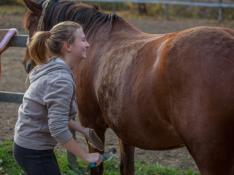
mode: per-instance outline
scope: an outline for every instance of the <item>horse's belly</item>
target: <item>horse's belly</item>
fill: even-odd
[[[159,121],[156,121],[159,123],[148,123],[144,121],[140,120],[137,120],[137,117],[133,117],[132,119],[128,117],[128,121],[119,122],[116,126],[112,123],[111,127],[122,141],[131,145],[138,147],[142,149],[157,150],[161,150],[174,148],[183,146],[183,143],[181,139],[178,135],[176,131],[171,125],[163,123]]]

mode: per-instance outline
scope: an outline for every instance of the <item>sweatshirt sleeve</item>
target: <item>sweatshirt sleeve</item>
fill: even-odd
[[[47,107],[48,111],[48,124],[49,130],[51,134],[55,139],[58,143],[63,144],[70,140],[72,137],[72,135],[68,127],[69,118],[70,104],[72,98],[73,92],[73,84],[71,81],[64,78],[65,79],[59,79],[48,85],[50,86],[48,91],[44,98],[44,101]]]

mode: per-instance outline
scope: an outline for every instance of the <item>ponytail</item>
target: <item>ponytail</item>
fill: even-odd
[[[46,63],[47,59],[48,47],[47,40],[48,40],[50,36],[50,32],[48,31],[39,31],[41,32],[36,32],[29,44],[28,49],[29,49],[29,53],[31,57],[31,58],[37,65],[40,64]]]
[[[56,25],[49,31],[40,31],[35,33],[32,38],[28,46],[29,54],[30,55],[32,60],[38,65],[39,64],[43,64],[47,62],[50,56],[54,56],[57,55],[61,56],[64,43],[65,42],[73,43],[75,39],[75,34],[74,34],[77,29],[82,28],[78,23],[70,21],[66,21],[60,23]]]

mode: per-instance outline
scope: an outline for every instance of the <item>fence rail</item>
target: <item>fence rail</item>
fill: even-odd
[[[24,93],[17,92],[1,91],[0,92],[0,103],[4,102],[9,103],[14,103],[18,104],[22,103],[22,101]],[[25,47],[27,42],[28,36],[29,35],[17,35],[15,36],[14,36],[11,40],[9,44],[10,47]]]
[[[152,4],[156,4],[173,5],[179,5],[190,6],[201,7],[218,8],[234,8],[234,3],[226,3],[222,1],[214,2],[197,2],[187,1],[171,0],[81,0],[84,2],[102,2],[119,3],[125,2],[136,3]]]
[[[26,47],[27,39],[28,39],[28,35],[17,35],[13,37],[9,44],[10,47]]]
[[[18,104],[22,103],[22,101],[24,93],[17,92],[1,91],[0,92],[0,104],[1,102],[14,103]]]
[[[217,18],[219,22],[223,21],[224,17],[224,9],[230,9],[234,8],[234,3],[223,2],[225,1],[223,0],[217,0],[217,2],[203,2],[188,0],[83,0],[83,2],[100,2],[119,3],[123,3],[123,2],[127,3],[127,2],[131,3],[144,4],[142,5],[149,4],[160,4],[164,6],[164,12],[167,19],[169,18],[168,7],[169,6],[177,5],[184,6],[199,7],[214,8],[218,9]]]

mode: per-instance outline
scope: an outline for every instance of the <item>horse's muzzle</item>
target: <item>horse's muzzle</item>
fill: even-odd
[[[25,65],[25,69],[27,73],[31,73],[29,72],[33,69],[33,65],[31,60],[27,60],[26,64]]]

